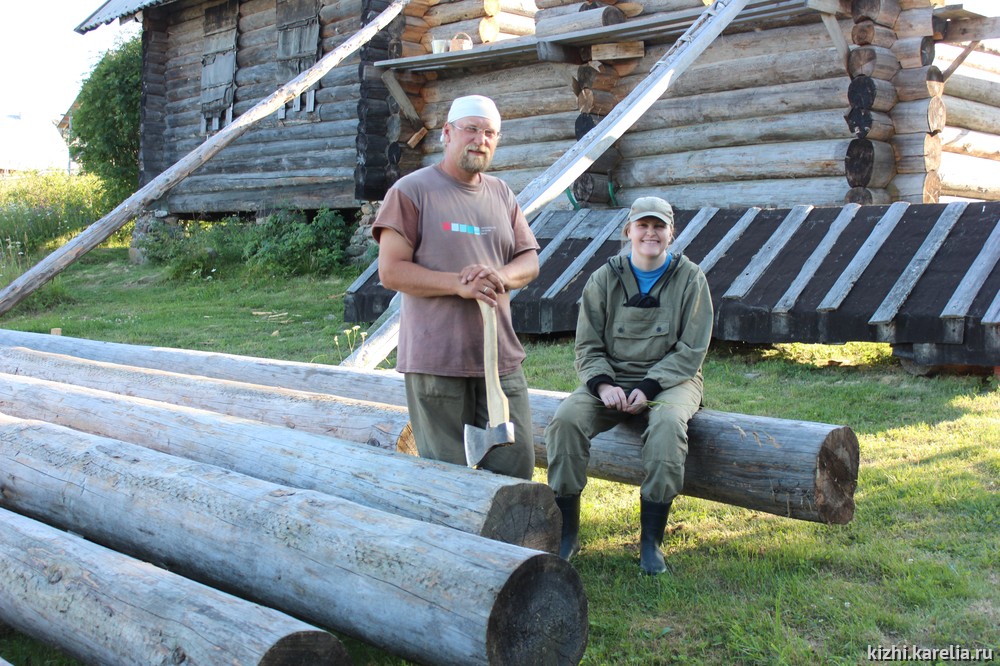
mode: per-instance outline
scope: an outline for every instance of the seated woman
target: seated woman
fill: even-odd
[[[713,307],[706,277],[697,264],[682,255],[667,253],[673,238],[673,210],[669,203],[657,197],[643,197],[634,201],[622,234],[630,244],[630,255],[613,257],[590,277],[584,289],[576,331],[575,366],[582,385],[561,404],[545,432],[549,482],[563,517],[560,556],[568,560],[579,551],[580,495],[586,484],[591,438],[628,418],[643,418],[642,455],[645,477],[640,489],[640,567],[647,574],[661,574],[667,567],[660,549],[672,500],[682,490],[687,449],[687,423],[700,407],[703,393],[702,366],[712,335]]]

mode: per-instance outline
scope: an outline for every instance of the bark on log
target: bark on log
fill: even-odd
[[[799,519],[846,524],[853,515],[853,496],[857,472],[857,438],[848,427],[701,410],[692,420],[689,430],[691,452],[685,474],[693,486],[684,493]],[[372,396],[385,403],[405,406],[405,395],[399,373],[283,361],[197,351],[118,344],[0,329],[0,345],[22,346],[54,353],[201,375],[342,396]],[[644,474],[639,458],[640,442],[636,433],[620,426],[594,439],[590,472],[594,477],[637,484]],[[545,452],[542,434],[565,393],[530,390],[537,461],[544,465]],[[842,178],[789,180],[802,188],[802,204],[825,199],[841,201],[849,188]],[[807,482],[798,482],[804,489],[815,483],[817,490],[803,490],[804,495],[771,494],[772,479],[788,479],[789,470],[811,467]],[[753,187],[752,195],[767,204],[766,193],[788,200],[793,199],[772,181],[738,184],[743,187]],[[759,485],[726,488],[734,476],[751,478],[759,474]],[[842,467],[827,472],[821,469],[820,458],[841,460]],[[692,191],[707,201],[714,184],[704,194],[698,186],[685,186],[675,189]],[[826,183],[840,187],[824,196]]]
[[[0,505],[72,530],[105,545],[160,562],[181,573],[232,590],[283,611],[355,637],[410,660],[426,663],[511,664],[540,660],[545,663],[578,664],[587,640],[587,605],[581,581],[571,565],[556,556],[389,514],[313,491],[290,488],[106,438],[96,437],[43,422],[0,418],[0,479],[5,489]]]
[[[160,198],[200,166],[209,160],[224,147],[241,136],[258,121],[266,117],[316,83],[331,69],[362,46],[383,27],[398,15],[407,0],[397,0],[374,21],[367,25],[336,49],[327,54],[313,66],[279,88],[202,144],[121,203],[113,210],[14,280],[0,292],[0,314],[4,313],[54,277],[81,256],[102,243],[152,202]]]
[[[140,445],[160,452],[216,466],[272,482],[318,491],[383,511],[546,552],[557,552],[560,518],[550,489],[546,485],[397,453],[399,447],[413,448],[405,439],[397,443],[387,440],[364,442],[324,436],[237,417],[40,378],[41,372],[34,376],[0,375],[0,411],[11,416],[43,420],[73,429]],[[344,398],[330,401],[332,419],[350,422],[355,401]],[[408,431],[406,409],[378,404],[385,420]],[[46,362],[44,357],[25,354],[26,370]],[[188,393],[183,383],[177,383],[178,396]],[[281,409],[280,391],[272,389],[278,397],[274,409]],[[165,379],[149,370],[151,381]],[[204,379],[208,391],[216,384]],[[433,489],[433,501],[428,500],[428,489]],[[297,390],[298,395],[316,395]]]
[[[888,143],[871,141],[867,139],[854,139],[848,146],[845,164],[848,183],[853,187],[869,187],[877,189],[884,188],[896,174],[895,158],[892,146]]]
[[[894,152],[897,173],[922,173],[930,171],[936,171],[940,168],[942,151],[942,140],[940,135],[933,135],[925,133],[917,133],[913,134],[897,134],[891,139],[890,143]]]
[[[126,666],[167,663],[272,665],[323,664],[351,664],[349,655],[339,640],[329,633],[277,611],[244,600],[132,558],[27,517],[0,508],[0,621],[21,632],[58,648],[84,663]]]

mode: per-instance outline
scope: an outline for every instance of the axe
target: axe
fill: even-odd
[[[484,323],[484,365],[488,412],[488,427],[484,429],[466,423],[464,430],[464,443],[467,463],[469,467],[476,468],[491,450],[497,447],[509,445],[514,442],[514,425],[509,419],[508,401],[501,388],[498,369],[497,320],[495,309],[481,300],[477,300],[481,311]]]

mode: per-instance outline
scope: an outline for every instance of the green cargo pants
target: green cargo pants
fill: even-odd
[[[683,488],[684,466],[688,450],[687,423],[700,406],[703,393],[703,382],[700,375],[661,392],[651,400],[651,407],[646,413],[633,416],[608,408],[583,385],[561,402],[545,432],[548,470],[548,483],[557,496],[581,494],[587,482],[587,469],[590,457],[591,438],[629,418],[644,419],[646,423],[642,436],[642,462],[646,476],[640,488],[640,498],[661,504],[671,501]]]
[[[464,426],[469,423],[485,429],[488,421],[486,387],[483,377],[452,377],[413,373],[404,373],[408,408],[416,446],[421,457],[465,465]],[[530,480],[535,467],[532,424],[527,382],[521,368],[514,372],[500,378],[501,386],[508,399],[510,418],[514,425],[515,441],[512,445],[497,448],[490,452],[480,466],[492,472]]]

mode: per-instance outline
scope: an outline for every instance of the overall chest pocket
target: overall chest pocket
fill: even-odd
[[[620,311],[613,325],[613,353],[616,358],[640,361],[655,361],[662,358],[676,342],[676,332],[672,322],[665,312],[657,308],[638,308],[628,307]]]

